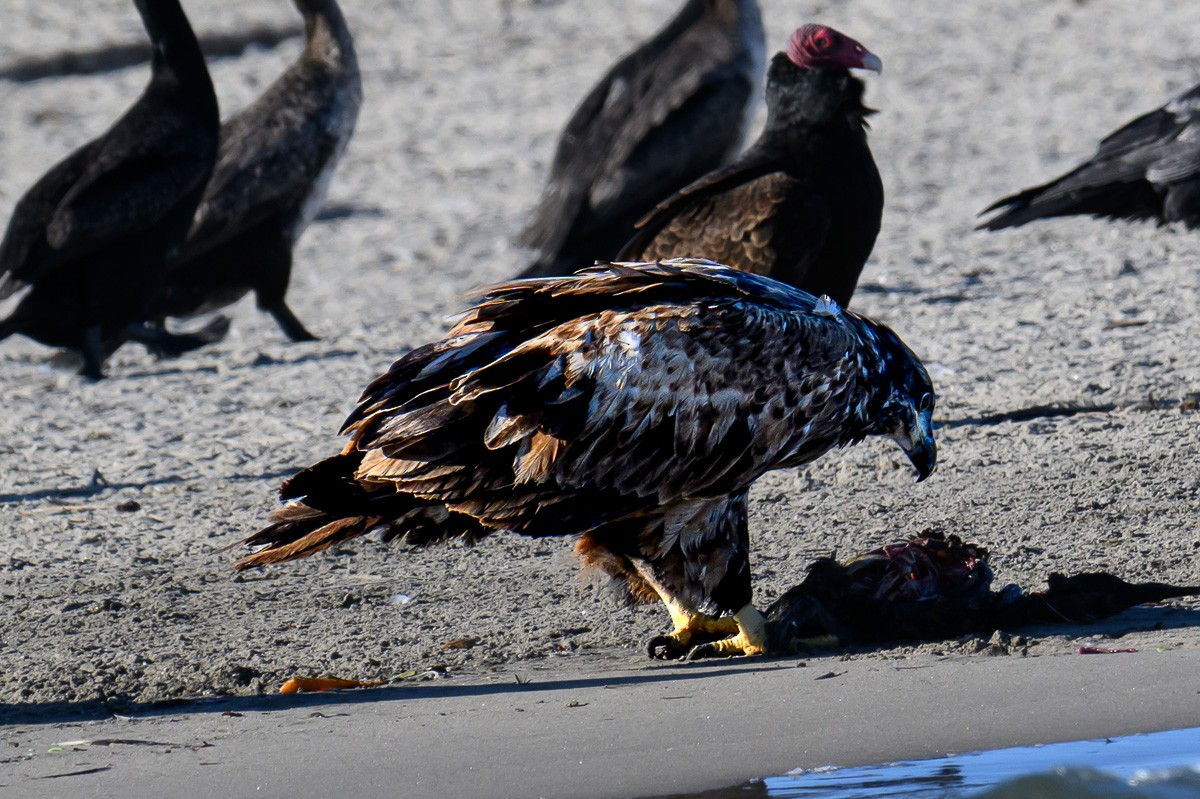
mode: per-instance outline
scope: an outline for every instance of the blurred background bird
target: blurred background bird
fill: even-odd
[[[214,165],[218,143],[219,112],[213,88],[199,45],[178,0],[134,0],[153,47],[151,80],[139,99],[105,134],[79,148],[44,175],[17,203],[0,247],[0,300],[28,286],[11,315],[0,323],[0,339],[19,332],[44,344],[73,350],[83,355],[82,375],[101,379],[105,358],[132,337],[167,355],[204,344],[206,336],[179,336],[168,342],[143,329],[154,294],[163,281],[168,253],[182,242]]]
[[[225,307],[253,291],[259,308],[269,313],[292,342],[316,339],[288,307],[285,296],[289,285],[295,244],[321,207],[333,173],[351,137],[361,104],[361,80],[351,33],[335,0],[294,0],[305,21],[306,45],[298,60],[253,103],[221,125],[219,158],[185,243],[172,262],[165,284],[153,307],[160,329],[166,317],[187,317]]]
[[[882,61],[853,39],[824,25],[808,24],[793,32],[785,51],[774,55],[768,73],[766,94],[768,118],[760,137],[736,162],[701,178],[664,201],[638,223],[638,233],[622,248],[616,259],[637,261],[679,257],[709,258],[749,272],[766,275],[815,294],[826,294],[842,305],[848,305],[879,231],[884,200],[882,183],[866,140],[866,117],[872,112],[862,104],[864,84],[850,74],[849,69],[882,70]]]
[[[688,0],[680,11],[660,32],[617,62],[580,104],[561,134],[541,199],[518,242],[537,254],[521,277],[567,274],[598,261],[610,260],[634,232],[634,223],[666,196],[733,159],[741,147],[761,91],[765,58],[765,40],[760,10],[755,0]]]
[[[997,230],[1051,217],[1075,215],[1089,215],[1114,219],[1155,220],[1160,224],[1182,222],[1189,228],[1200,227],[1200,84],[1172,99],[1165,105],[1134,120],[1103,139],[1095,155],[1074,169],[1047,183],[1001,198],[980,213],[1000,212],[979,225],[978,229]]]

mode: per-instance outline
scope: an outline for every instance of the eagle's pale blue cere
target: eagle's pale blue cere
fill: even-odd
[[[489,289],[442,340],[412,350],[369,386],[342,430],[352,437],[343,452],[299,473],[282,486],[287,505],[274,514],[271,525],[245,540],[261,549],[236,564],[245,568],[303,557],[376,528],[412,543],[508,530],[531,536],[575,535],[584,564],[605,570],[637,600],[666,602],[676,629],[649,642],[651,656],[762,654],[768,646],[763,616],[752,606],[746,492],[766,471],[804,464],[831,450],[876,434],[896,440],[923,480],[937,465],[931,418],[935,397],[928,374],[912,351],[887,327],[776,281],[700,260],[675,261],[600,265],[571,276],[511,282]]]

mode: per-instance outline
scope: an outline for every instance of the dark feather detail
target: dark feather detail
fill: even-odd
[[[686,0],[680,12],[657,34],[617,62],[579,105],[560,136],[542,197],[519,241],[537,253],[523,278],[567,274],[600,260],[610,260],[633,232],[635,222],[660,200],[736,156],[758,98],[764,67],[764,34],[757,0]]]
[[[980,215],[1000,211],[977,227],[992,230],[1019,226],[1038,219],[1072,215],[1090,215],[1110,219],[1156,220],[1161,224],[1179,221],[1191,228],[1200,227],[1200,86],[1196,86],[1154,111],[1141,116],[1106,137],[1092,157],[1069,172],[1049,182],[1003,198],[988,206]]]

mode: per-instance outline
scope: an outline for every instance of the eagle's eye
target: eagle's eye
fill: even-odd
[[[918,405],[918,410],[921,412],[932,411],[936,399],[932,393],[926,392],[920,399]]]
[[[822,29],[813,36],[812,42],[815,50],[820,51],[829,49],[833,43],[833,38],[831,34],[828,30]]]

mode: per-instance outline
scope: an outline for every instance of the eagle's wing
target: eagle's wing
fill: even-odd
[[[725,496],[742,489],[767,470],[820,454],[840,440],[833,421],[839,396],[857,380],[858,333],[850,314],[812,315],[813,297],[730,269],[661,266],[658,281],[645,271],[607,267],[578,279],[566,278],[500,286],[455,327],[444,346],[414,351],[372,386],[349,424],[357,449],[365,454],[355,476],[360,483],[390,483],[396,491],[439,502],[490,524],[536,535],[580,531],[684,499]],[[550,300],[570,315],[560,322],[535,307]]]

